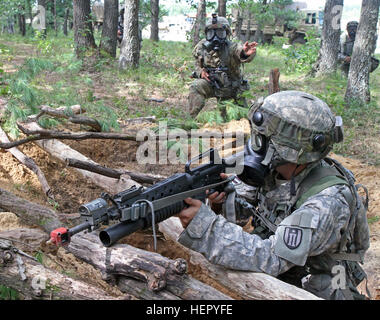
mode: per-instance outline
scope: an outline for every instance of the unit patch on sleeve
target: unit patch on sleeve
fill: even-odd
[[[303,234],[302,229],[298,228],[288,227],[286,227],[284,232],[283,239],[284,242],[287,247],[292,250],[298,248],[302,241],[302,238]]]

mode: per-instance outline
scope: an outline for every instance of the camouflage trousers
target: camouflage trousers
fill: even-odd
[[[196,79],[191,85],[188,99],[189,105],[189,110],[191,117],[195,118],[205,105],[207,99],[216,97],[218,101],[230,100],[231,99],[235,100],[235,103],[241,106],[248,108],[247,102],[245,98],[240,96],[242,91],[239,87],[233,88],[225,88],[217,89],[212,86],[207,80],[203,79]],[[222,115],[225,119],[225,109],[222,109]]]

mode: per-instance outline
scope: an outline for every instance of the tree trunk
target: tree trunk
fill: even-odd
[[[201,270],[202,278],[206,279],[207,277],[221,286],[234,293],[242,299],[267,300],[316,300],[321,299],[306,291],[277,279],[276,278],[263,273],[246,272],[230,270],[220,266],[208,262],[204,256],[177,243],[175,244],[184,252],[189,255],[188,261],[197,268],[195,270]],[[183,229],[178,217],[173,217],[164,221],[159,224],[159,230],[164,234],[166,238],[176,241]]]
[[[25,36],[26,32],[26,30],[25,15],[23,14],[18,14],[18,21],[20,33],[23,36]]]
[[[26,0],[26,8],[29,20],[30,20],[29,28],[31,28],[33,17],[32,11],[32,7],[31,0]]]
[[[159,30],[158,26],[159,20],[159,0],[152,0],[150,1],[151,11],[151,30],[150,39],[154,41],[159,41]]]
[[[218,9],[217,7],[218,16],[225,17],[226,17],[226,6],[227,0],[218,0]]]
[[[104,0],[104,18],[102,28],[102,36],[100,46],[101,48],[113,57],[116,57],[117,38],[118,20],[118,12],[119,0]]]
[[[124,28],[123,39],[121,44],[119,62],[119,69],[133,68],[137,68],[139,65],[140,48],[139,31],[139,23],[138,19],[139,5],[139,0],[126,0],[125,4],[124,23]]]
[[[236,23],[235,34],[235,38],[239,40],[241,40],[241,32],[243,20],[243,16],[242,18],[241,13],[239,9]]]
[[[324,19],[322,31],[321,46],[319,51],[319,55],[317,61],[313,67],[312,73],[318,76],[330,74],[336,72],[338,63],[338,56],[340,44],[341,22],[341,17],[343,10],[343,0],[328,0],[325,5],[324,14]]]
[[[77,57],[82,57],[85,51],[86,51],[90,48],[96,48],[96,46],[93,34],[93,30],[91,21],[91,17],[90,0],[76,0],[73,2],[74,32],[75,49]]]
[[[350,69],[348,77],[348,82],[345,97],[346,104],[350,104],[351,102],[366,103],[370,101],[369,75],[370,73],[371,55],[375,41],[377,24],[378,22],[380,0],[363,0],[361,11],[361,15],[351,59]]]
[[[12,252],[14,248],[20,249],[19,240],[13,238],[9,240],[0,239],[0,259],[1,263],[0,274],[0,283],[17,291],[23,299],[27,300],[31,299],[52,300],[92,300],[107,299],[105,300],[115,299],[115,297],[108,294],[101,289],[53,270],[45,267],[34,259]],[[30,235],[37,237],[36,241],[40,241],[45,236],[37,232],[33,229],[22,229],[22,235],[28,234],[30,241]],[[12,236],[14,232],[20,234],[21,229],[0,233],[1,237],[6,236]]]
[[[249,10],[247,22],[247,27],[245,37],[245,41],[249,41],[251,36],[251,26],[252,20],[251,22],[252,15],[250,11]],[[258,27],[254,35],[254,36],[256,40],[254,41],[258,42],[258,40],[256,38],[258,34],[259,30],[259,27]]]
[[[63,27],[63,32],[66,37],[68,34],[68,24],[69,12],[69,8],[66,8],[65,11],[65,13]]]
[[[270,70],[270,74],[268,87],[269,95],[273,94],[280,91],[279,80],[280,76],[280,72],[278,68],[277,68]]]
[[[152,292],[165,292],[176,298],[192,300],[204,299],[208,300],[231,299],[230,297],[203,283],[190,277],[186,273],[186,262],[181,258],[174,260],[169,259],[157,253],[146,251],[124,244],[117,244],[107,248],[102,245],[95,233],[85,234],[81,233],[72,237],[71,241],[67,249],[78,258],[92,265],[97,269],[101,271],[105,278],[109,277],[110,281],[115,275],[120,279],[113,279],[119,280],[125,277],[131,278],[139,281],[132,281],[132,285],[128,285],[125,281],[123,287],[129,292],[138,297],[142,288],[147,289]],[[137,282],[140,282],[140,288],[136,288]],[[135,290],[133,293],[129,290]]]
[[[18,197],[7,191],[0,188],[0,207],[3,211],[12,212],[18,216],[21,220],[30,225],[35,225],[39,226],[44,230],[49,233],[54,230],[62,226],[62,222],[60,221],[56,212],[48,208],[28,201]]]
[[[206,1],[204,0],[199,0],[198,5],[196,19],[193,28],[194,33],[193,36],[193,46],[194,46],[201,40],[200,35],[201,31],[204,31],[206,20]]]

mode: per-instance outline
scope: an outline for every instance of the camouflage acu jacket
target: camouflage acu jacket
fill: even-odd
[[[242,63],[249,63],[254,59],[255,55],[247,56],[244,53],[242,45],[234,42],[228,41],[221,51],[219,52],[212,50],[209,52],[205,49],[203,45],[206,40],[204,39],[199,42],[195,47],[193,51],[193,55],[196,60],[196,72],[199,78],[202,68],[213,68],[224,67],[228,68],[227,74],[231,81],[240,81],[242,77],[240,67]]]
[[[267,218],[274,228],[270,236],[266,238],[255,234],[250,234],[246,232],[239,226],[229,222],[221,215],[216,215],[207,205],[202,205],[198,213],[177,240],[184,245],[204,255],[209,261],[232,269],[267,273],[275,277],[286,272],[293,267],[306,265],[317,273],[325,273],[330,274],[330,262],[326,263],[326,256],[338,252],[341,236],[348,227],[351,214],[351,209],[345,195],[351,191],[347,185],[338,185],[330,187],[309,198],[296,210],[290,209],[294,203],[289,191],[290,187],[289,182],[278,182],[264,194],[259,192],[258,210],[262,216]],[[365,214],[357,217],[356,222],[349,233],[350,237],[349,242],[360,243],[357,247],[351,249],[364,255],[369,246],[369,230]],[[316,165],[325,165],[322,161],[306,169],[296,177],[296,189],[301,181]],[[359,239],[352,239],[352,237],[359,237]]]

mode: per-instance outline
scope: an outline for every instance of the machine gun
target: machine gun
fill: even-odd
[[[190,197],[205,201],[206,197],[206,190],[221,192],[235,178],[222,179],[220,174],[226,172],[226,168],[234,168],[238,157],[227,159],[220,159],[217,151],[211,149],[186,163],[184,173],[178,173],[146,189],[134,187],[121,192],[113,196],[103,193],[101,197],[81,206],[79,210],[81,217],[82,223],[70,229],[60,228],[51,232],[51,242],[57,245],[69,244],[71,236],[84,230],[93,231],[104,225],[108,225],[111,220],[119,220],[119,222],[101,231],[99,237],[104,246],[110,246],[120,239],[137,231],[153,227],[157,223],[161,222],[178,213],[187,206],[183,200]],[[195,161],[207,157],[211,158],[209,162],[192,169],[191,164]]]
[[[210,83],[214,88],[219,90],[222,86],[220,83],[220,78],[221,77],[217,76],[224,72],[228,72],[228,68],[226,67],[216,67],[218,68],[205,67],[204,69],[209,75]],[[192,78],[199,78],[196,72],[193,72],[192,74]]]

